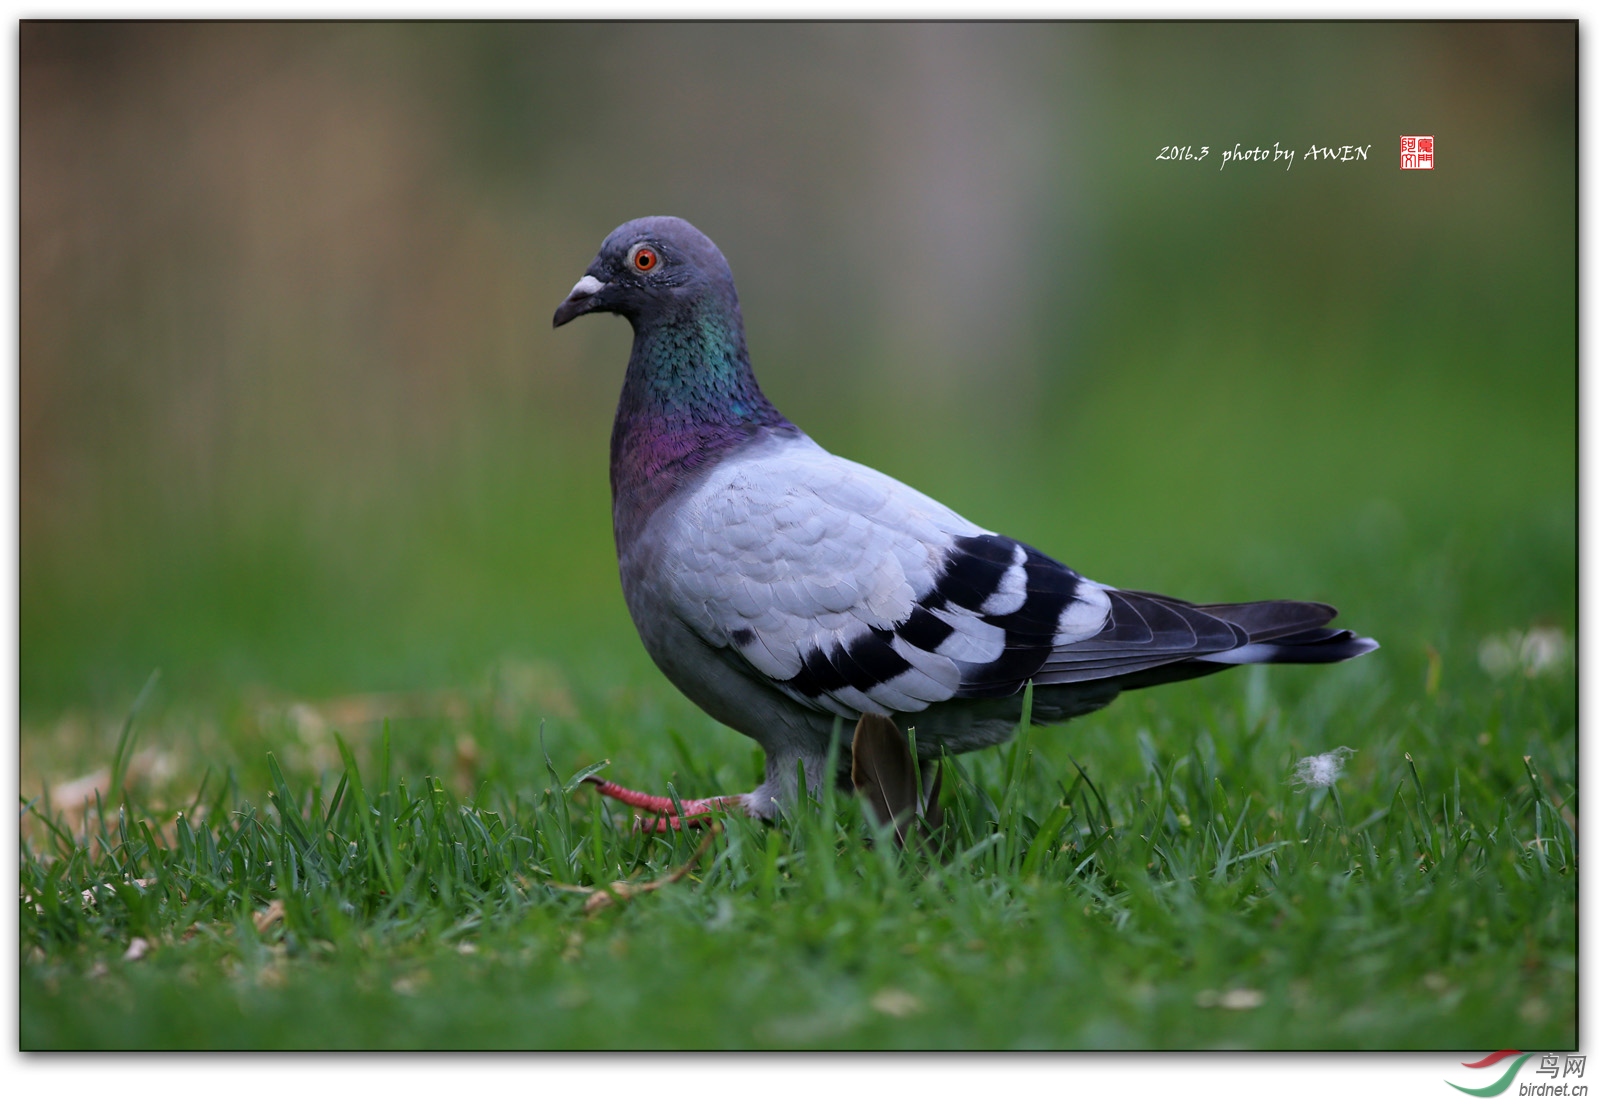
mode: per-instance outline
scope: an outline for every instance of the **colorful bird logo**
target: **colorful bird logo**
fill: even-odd
[[[1496,1096],[1508,1089],[1517,1072],[1526,1060],[1534,1054],[1512,1049],[1504,1049],[1490,1054],[1475,1062],[1463,1062],[1464,1067],[1475,1069],[1489,1067],[1509,1057],[1516,1058],[1499,1079],[1492,1083],[1480,1088],[1470,1088],[1447,1081],[1453,1087],[1466,1094],[1485,1098]]]

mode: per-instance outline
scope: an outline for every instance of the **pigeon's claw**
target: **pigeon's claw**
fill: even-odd
[[[594,785],[601,794],[657,816],[645,817],[635,816],[636,825],[641,831],[663,833],[684,827],[697,827],[713,822],[717,810],[749,813],[745,795],[729,795],[699,799],[681,800],[682,814],[678,813],[678,805],[671,797],[648,794],[627,788],[591,774],[584,781]]]

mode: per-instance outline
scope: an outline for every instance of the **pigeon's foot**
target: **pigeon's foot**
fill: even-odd
[[[662,833],[687,826],[694,827],[711,823],[717,811],[750,813],[746,795],[730,795],[698,799],[681,800],[682,814],[678,813],[678,804],[670,797],[645,793],[627,788],[591,774],[585,781],[595,786],[601,794],[657,816],[649,817],[635,816],[636,826],[645,831]]]

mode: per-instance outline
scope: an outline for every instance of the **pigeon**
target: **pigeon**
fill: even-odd
[[[1011,738],[1031,683],[1031,721],[1052,724],[1103,708],[1123,691],[1193,678],[1247,663],[1336,663],[1377,649],[1376,641],[1327,625],[1337,612],[1326,604],[1285,600],[1203,605],[1095,582],[1027,544],[978,526],[932,498],[879,471],[829,453],[784,416],[766,397],[752,372],[732,270],[713,241],[680,217],[634,219],[614,229],[554,315],[554,327],[600,310],[627,318],[634,335],[609,447],[613,523],[623,596],[644,645],[661,672],[708,715],[757,741],[765,752],[765,779],[749,793],[680,801],[591,777],[601,793],[651,814],[662,829],[728,809],[771,821],[798,799],[802,777],[812,794],[820,790],[835,724],[892,722],[895,736],[913,727],[919,763],[993,745]]]

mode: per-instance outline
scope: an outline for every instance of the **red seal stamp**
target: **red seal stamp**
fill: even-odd
[[[1402,136],[1400,140],[1401,146],[1401,169],[1433,169],[1434,136]]]

